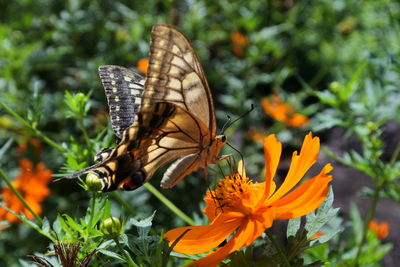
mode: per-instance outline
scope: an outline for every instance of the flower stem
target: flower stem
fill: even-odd
[[[138,267],[139,267],[132,259],[129,254],[128,254],[126,250],[123,249],[118,239],[119,238],[114,238],[114,240],[117,246],[121,253],[124,257],[126,261],[129,265],[129,266]]]
[[[79,117],[78,119],[78,123],[81,130],[83,134],[85,141],[90,152],[93,153],[93,151],[91,143],[87,132],[85,126],[84,128],[83,118]]]
[[[92,197],[90,201],[90,209],[91,209],[89,221],[89,226],[90,228],[93,227],[92,222],[93,224],[93,219],[95,207],[95,205],[97,194],[96,192],[93,192]]]
[[[394,152],[392,155],[391,160],[390,158],[389,166],[392,167],[396,161],[399,156],[400,152],[400,143],[398,143]]]
[[[195,225],[195,222],[182,211],[177,207],[169,200],[159,191],[149,183],[146,183],[145,182],[144,187],[149,191],[156,197],[168,208],[173,212],[179,217],[187,223],[192,226]]]
[[[18,198],[22,203],[33,215],[40,224],[41,225],[43,224],[43,220],[42,219],[39,215],[34,212],[25,200],[21,195],[14,187],[11,182],[5,174],[3,170],[0,167],[0,176],[10,189]]]
[[[291,266],[288,260],[288,259],[275,239],[269,232],[267,229],[265,232],[269,239],[272,243],[279,255],[282,261],[283,265],[284,266],[289,267]]]
[[[377,186],[373,197],[372,202],[368,210],[368,212],[365,220],[364,223],[363,233],[361,241],[359,245],[358,244],[357,253],[355,259],[353,263],[353,266],[358,266],[358,261],[361,254],[362,249],[366,240],[367,234],[369,228],[369,224],[375,214],[378,201],[380,196],[381,186]]]
[[[33,131],[34,134],[40,138],[45,142],[56,149],[61,152],[65,152],[66,150],[61,146],[56,143],[49,138],[40,131],[32,126],[31,124],[15,112],[3,102],[0,99],[0,105],[6,112],[17,120],[26,127]]]

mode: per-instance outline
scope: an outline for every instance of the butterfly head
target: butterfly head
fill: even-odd
[[[226,136],[222,134],[221,135],[217,135],[215,138],[215,140],[217,144],[217,146],[221,147],[226,144],[227,140]]]
[[[216,156],[218,155],[222,147],[223,146],[227,143],[227,139],[225,135],[217,135],[214,140],[213,145],[209,148],[211,149],[211,153],[209,154]]]

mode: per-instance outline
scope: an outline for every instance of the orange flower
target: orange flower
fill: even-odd
[[[149,62],[147,58],[144,58],[140,59],[137,63],[137,69],[143,73],[145,73],[146,75],[147,71]]]
[[[259,130],[254,127],[251,127],[248,131],[246,135],[246,137],[256,143],[263,140],[264,136],[263,132]]]
[[[316,162],[320,146],[318,137],[313,138],[311,133],[305,137],[300,153],[294,152],[288,173],[282,185],[278,189],[273,179],[276,172],[281,154],[282,146],[273,134],[263,139],[266,167],[265,182],[254,182],[247,178],[243,167],[239,166],[239,173],[229,175],[220,181],[214,191],[208,192],[205,201],[207,205],[203,212],[207,215],[211,223],[209,225],[182,227],[167,232],[164,236],[171,244],[187,230],[189,230],[179,241],[173,249],[178,252],[189,254],[203,253],[217,247],[233,233],[233,235],[226,244],[207,254],[207,256],[190,264],[192,266],[215,266],[231,253],[240,248],[249,245],[263,233],[266,229],[271,227],[275,219],[290,219],[302,216],[316,209],[326,198],[328,191],[328,184],[332,178],[328,173],[334,168],[328,163],[318,175],[302,184],[292,191],[312,165]]]
[[[390,226],[388,222],[383,222],[379,223],[374,219],[372,219],[369,224],[369,229],[376,234],[376,235],[379,239],[383,239],[387,237],[389,233],[390,227]]]
[[[42,145],[40,140],[36,138],[29,138],[29,137],[19,144],[18,149],[18,153],[21,154],[26,153],[28,149],[28,148],[32,148],[37,157],[38,156],[41,154],[42,150]]]
[[[295,113],[293,107],[287,103],[283,103],[279,95],[275,94],[270,101],[268,98],[262,98],[262,104],[264,111],[276,120],[283,122],[290,126],[295,127],[299,127],[303,126],[308,123],[309,119],[305,116],[301,114]]]
[[[238,57],[243,57],[243,49],[249,42],[247,38],[242,34],[235,30],[231,32],[232,47],[234,54]]]
[[[34,170],[32,162],[26,159],[21,159],[20,164],[21,172],[12,183],[14,187],[22,196],[35,213],[40,214],[42,210],[40,204],[43,199],[50,194],[50,192],[46,185],[51,181],[52,172],[46,169],[44,163],[38,163]],[[33,219],[34,217],[32,213],[24,206],[13,192],[8,188],[4,188],[2,193],[3,203],[5,205],[16,213],[23,212],[28,219]],[[0,220],[7,220],[11,222],[19,222],[19,219],[14,215],[3,208],[0,207]]]

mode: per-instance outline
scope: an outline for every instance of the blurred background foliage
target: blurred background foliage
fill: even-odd
[[[92,156],[103,144],[114,143],[108,120],[108,109],[97,69],[99,65],[112,64],[135,68],[137,61],[148,56],[150,32],[153,24],[166,23],[177,26],[191,41],[201,61],[213,93],[219,126],[223,125],[228,114],[234,118],[247,111],[253,102],[257,109],[229,128],[226,133],[232,144],[243,153],[249,164],[248,171],[252,177],[259,177],[263,166],[263,157],[261,143],[253,140],[251,130],[265,133],[269,129],[278,129],[281,141],[290,143],[297,148],[306,132],[316,125],[298,129],[279,126],[262,111],[260,99],[277,93],[302,113],[311,118],[323,108],[309,89],[317,91],[328,88],[335,82],[349,81],[362,64],[366,65],[366,74],[359,76],[360,81],[366,77],[386,83],[395,83],[399,75],[399,33],[400,5],[398,1],[380,0],[357,1],[353,0],[318,0],[310,1],[278,0],[214,1],[204,0],[170,1],[150,0],[142,1],[30,0],[0,1],[0,97],[2,101],[61,146],[75,150],[77,164],[91,162]],[[35,162],[43,161],[54,173],[59,173],[66,160],[65,155],[44,143],[40,157],[26,151],[22,155],[17,147],[34,137],[34,133],[9,116],[4,110],[0,110],[0,143],[2,147],[10,138],[14,142],[1,157],[0,165],[14,178],[18,172],[18,161],[23,155]],[[85,210],[89,196],[73,181],[63,180],[50,185],[52,193],[43,204],[43,214],[51,220],[61,213],[80,216]],[[41,241],[27,226],[15,225],[0,234],[0,265],[16,264],[18,260],[35,251],[44,252],[49,242]],[[138,216],[147,217],[157,210],[153,226],[160,231],[184,224],[142,188],[133,192],[119,193],[127,201]],[[166,196],[189,215],[200,212],[198,205],[202,194],[207,187],[200,175],[192,175],[172,190],[162,190]],[[64,100],[66,91],[73,95],[81,92],[91,96],[82,123],[92,141],[88,145],[76,119],[72,116]],[[239,32],[245,39],[240,51],[234,50],[233,32]],[[120,216],[120,206],[113,202],[112,212]],[[158,187],[159,175],[151,180]],[[233,153],[226,147],[225,153]]]

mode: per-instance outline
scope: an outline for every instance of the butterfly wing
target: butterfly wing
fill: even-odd
[[[133,124],[134,118],[140,107],[142,95],[144,88],[144,77],[137,73],[129,69],[120,66],[112,65],[105,65],[98,67],[99,75],[103,85],[108,103],[112,127],[116,136],[121,139],[124,130]],[[104,148],[95,155],[95,161],[101,162],[76,172],[65,177],[66,178],[74,178],[100,166],[103,161],[110,156],[114,148]]]
[[[133,123],[135,114],[137,113],[140,107],[142,95],[144,88],[144,77],[137,73],[129,69],[123,67],[112,65],[99,66],[99,75],[105,90],[109,108],[109,112],[113,129],[117,137],[121,139],[123,131]]]
[[[169,25],[155,25],[152,30],[149,64],[140,110],[135,116],[133,124],[123,132],[121,141],[115,149],[109,153],[107,158],[93,169],[87,170],[96,174],[103,183],[103,191],[111,191],[116,189],[133,190],[140,186],[151,178],[155,171],[172,160],[179,159],[167,171],[162,180],[162,186],[171,187],[177,183],[185,176],[200,167],[204,167],[218,155],[221,145],[214,147],[216,124],[211,92],[198,59],[187,38],[179,31]]]
[[[134,160],[132,166],[136,166],[129,175],[130,179],[110,173],[102,177],[113,177],[111,180],[118,184],[118,187],[125,190],[133,190],[140,186],[151,178],[155,171],[172,160],[185,155],[194,154],[197,160],[188,165],[192,171],[198,168],[201,161],[199,154],[199,142],[207,142],[208,138],[206,138],[208,131],[207,127],[184,109],[171,103],[165,102],[158,102],[149,107],[141,110],[136,116],[134,124],[125,132],[121,144],[125,142],[125,145],[118,148],[119,154],[129,153]],[[162,187],[172,187],[172,180],[162,183]],[[116,165],[121,166],[117,161]]]
[[[150,54],[148,74],[145,84],[146,89],[143,95],[143,106],[151,105],[156,102],[169,102],[181,107],[189,112],[204,123],[209,130],[211,139],[215,136],[216,122],[214,111],[213,101],[210,89],[199,60],[188,39],[179,31],[171,26],[160,24],[152,27]]]
[[[169,161],[187,155],[192,155],[189,157],[182,158],[170,167],[164,175],[160,185],[166,189],[178,183],[183,177],[200,167],[206,166],[208,161],[204,153],[208,153],[208,149],[215,138],[216,124],[212,95],[206,78],[198,58],[189,41],[179,30],[167,25],[155,25],[152,30],[152,35],[149,64],[145,87],[146,89],[143,95],[143,110],[155,103],[160,102],[166,102],[171,103],[181,108],[189,114],[192,119],[178,122],[174,122],[180,127],[184,127],[184,125],[189,125],[200,132],[200,136],[192,138],[197,145],[197,149],[193,154],[183,153],[183,149],[179,155],[172,153],[166,153],[159,157],[159,161]],[[140,164],[144,169],[148,169],[146,160]],[[167,134],[162,138],[174,139]]]

